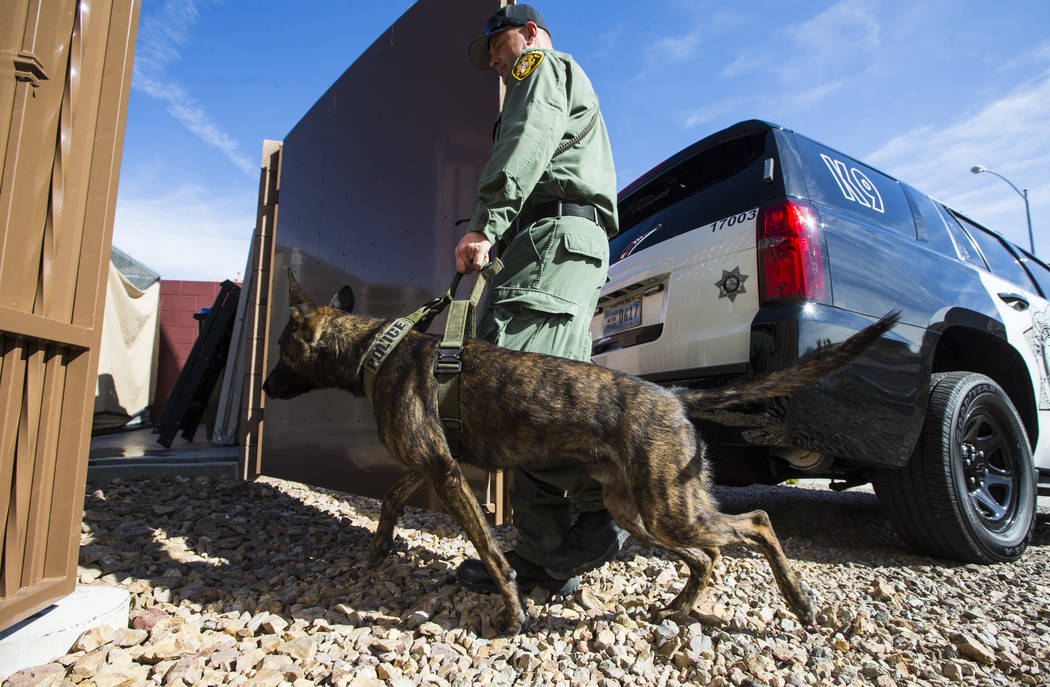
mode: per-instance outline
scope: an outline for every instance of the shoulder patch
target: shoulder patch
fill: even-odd
[[[544,59],[544,53],[534,51],[523,53],[519,58],[512,71],[514,78],[521,81],[528,77]]]

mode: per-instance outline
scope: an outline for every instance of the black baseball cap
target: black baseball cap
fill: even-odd
[[[527,22],[532,21],[540,28],[550,33],[538,12],[531,6],[524,4],[506,5],[491,16],[486,23],[483,36],[471,42],[468,50],[471,63],[479,70],[485,70],[489,69],[490,56],[488,48],[488,40],[493,35],[510,28],[524,26]]]

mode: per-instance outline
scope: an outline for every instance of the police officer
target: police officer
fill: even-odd
[[[488,261],[491,247],[501,241],[504,269],[494,278],[478,329],[478,337],[511,349],[556,355],[583,361],[590,359],[589,327],[608,268],[608,239],[618,232],[615,174],[609,140],[596,95],[585,73],[568,54],[555,51],[544,21],[532,7],[520,4],[503,7],[487,21],[483,36],[471,43],[468,55],[477,69],[496,69],[506,87],[502,113],[495,127],[493,150],[479,181],[477,207],[455,252],[459,273],[477,270]],[[604,508],[600,484],[589,477],[581,464],[568,460],[547,467],[514,470],[509,495],[519,541],[507,557],[523,592],[539,585],[559,594],[569,594],[579,586],[579,575],[613,558],[626,536]],[[473,591],[492,592],[497,590],[480,560],[467,560],[456,570],[459,582]],[[579,517],[571,521],[572,499],[577,500]]]

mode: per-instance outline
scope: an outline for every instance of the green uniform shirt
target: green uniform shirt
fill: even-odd
[[[478,188],[478,204],[469,224],[469,230],[482,233],[494,244],[501,238],[524,208],[558,200],[592,204],[598,208],[609,237],[618,231],[615,172],[607,130],[599,112],[598,99],[587,76],[570,55],[553,50],[530,48],[522,54],[508,79],[502,112],[496,128],[492,154],[482,173]],[[575,146],[552,159],[555,150],[562,143],[572,139],[585,129],[597,112],[599,116],[593,127]]]

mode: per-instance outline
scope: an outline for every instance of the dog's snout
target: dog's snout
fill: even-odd
[[[262,386],[262,389],[269,399],[289,399],[307,392],[311,387],[303,382],[296,373],[282,362],[277,364],[270,372]]]
[[[288,398],[287,393],[289,385],[289,376],[287,371],[282,364],[279,364],[271,370],[261,388],[269,398]]]
[[[275,370],[268,375],[262,387],[262,389],[268,398],[280,398],[281,394],[281,388],[275,379]]]

